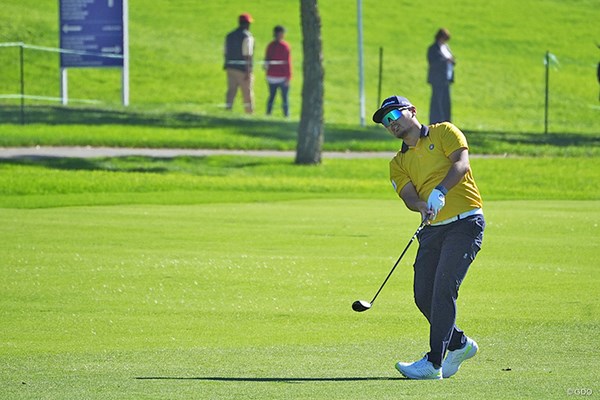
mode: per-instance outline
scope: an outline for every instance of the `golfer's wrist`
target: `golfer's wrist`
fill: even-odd
[[[445,186],[441,185],[439,185],[435,187],[435,189],[440,191],[444,196],[446,196],[448,192],[448,190]]]

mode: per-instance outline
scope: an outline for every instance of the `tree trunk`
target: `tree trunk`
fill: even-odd
[[[323,82],[324,72],[322,62],[321,22],[317,4],[317,0],[300,0],[303,38],[303,78],[301,118],[298,130],[298,140],[295,164],[319,164],[321,160],[321,155],[323,140],[323,97],[324,87]]]

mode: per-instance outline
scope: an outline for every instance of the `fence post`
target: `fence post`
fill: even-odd
[[[549,51],[547,51],[545,57],[545,104],[544,127],[544,134],[548,134],[548,119],[549,97],[549,74],[550,60]]]
[[[383,47],[379,47],[379,66],[378,87],[378,91],[377,102],[376,107],[378,108],[381,103],[381,99],[382,81],[382,74],[383,54]]]
[[[68,103],[68,75],[67,68],[61,67],[60,70],[60,82],[61,104],[65,107]]]
[[[19,47],[20,49],[20,100],[21,98],[20,105],[20,117],[21,125],[25,125],[25,115],[24,106],[25,97],[24,74],[24,45],[22,42]]]
[[[365,119],[365,103],[364,62],[363,37],[362,5],[362,0],[357,0],[357,20],[358,42],[358,59],[359,63],[358,67],[359,71],[359,96],[360,118],[360,126],[366,126]]]

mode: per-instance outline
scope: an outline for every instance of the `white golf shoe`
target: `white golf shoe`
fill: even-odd
[[[435,368],[433,364],[427,360],[427,356],[413,363],[408,363],[398,362],[395,366],[398,371],[407,378],[412,379],[426,380],[427,379],[435,380],[442,379],[442,368]]]
[[[459,369],[461,364],[466,360],[475,356],[478,350],[478,346],[476,342],[472,339],[467,337],[466,345],[463,348],[448,352],[445,359],[442,364],[443,378],[448,378],[454,375]]]

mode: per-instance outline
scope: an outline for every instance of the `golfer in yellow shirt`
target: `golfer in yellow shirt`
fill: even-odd
[[[411,363],[397,362],[396,369],[405,376],[412,379],[437,379],[448,378],[456,373],[463,361],[474,356],[478,350],[477,343],[456,326],[456,302],[459,288],[471,264],[481,247],[485,225],[482,209],[482,200],[470,168],[467,140],[462,132],[451,123],[445,122],[428,126],[420,124],[416,117],[417,111],[407,98],[393,95],[385,100],[373,116],[373,121],[381,124],[393,135],[402,141],[402,148],[390,162],[390,176],[393,187],[408,208],[421,214],[422,220],[428,219],[430,223],[418,234],[419,247],[414,265],[414,294],[416,305],[430,323],[430,350],[423,359]]]

